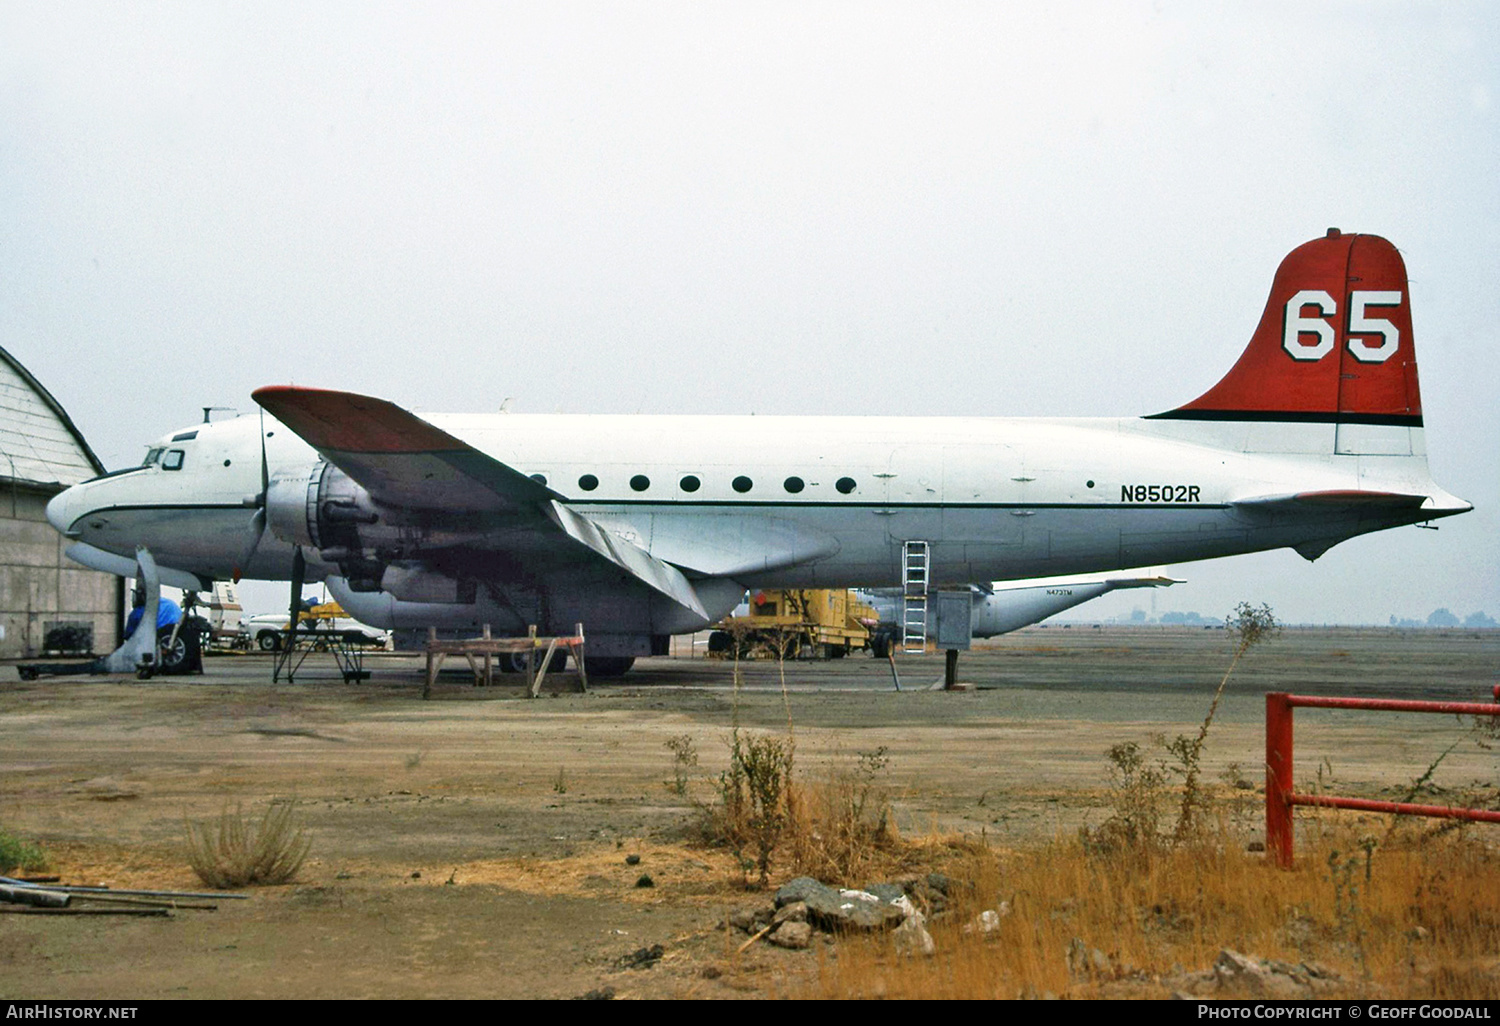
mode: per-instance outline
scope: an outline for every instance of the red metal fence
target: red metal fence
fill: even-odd
[[[1494,686],[1494,703],[1429,702],[1423,701],[1325,697],[1272,693],[1266,694],[1266,763],[1267,853],[1283,868],[1291,867],[1293,859],[1293,806],[1303,805],[1500,823],[1500,811],[1412,804],[1323,795],[1295,794],[1293,782],[1293,708],[1298,707],[1352,709],[1453,714],[1457,715],[1500,716],[1500,685]]]

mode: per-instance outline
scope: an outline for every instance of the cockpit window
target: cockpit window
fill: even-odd
[[[157,448],[151,448],[148,452],[143,462],[142,467],[148,467],[154,465],[161,456],[163,449],[159,447]]]
[[[184,456],[184,451],[180,449],[169,449],[162,460],[162,470],[173,471],[180,470],[183,464]]]

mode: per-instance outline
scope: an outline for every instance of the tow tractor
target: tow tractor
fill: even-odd
[[[764,590],[754,592],[743,613],[738,612],[715,625],[708,642],[708,655],[713,658],[779,658],[786,659],[839,658],[869,646],[872,628],[879,622],[876,611],[847,590],[819,589]]]

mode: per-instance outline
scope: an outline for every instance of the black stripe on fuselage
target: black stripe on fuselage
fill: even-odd
[[[1422,428],[1423,422],[1422,415],[1338,413],[1282,411],[1248,411],[1192,410],[1180,409],[1144,416],[1140,419],[1154,420],[1159,419],[1167,420],[1273,422],[1375,425]]]
[[[893,502],[738,500],[615,499],[605,498],[576,499],[564,498],[563,502],[570,506],[658,506],[667,509],[688,509],[698,507],[724,508],[729,507],[797,509],[857,509],[880,510],[924,509],[1023,510],[1058,509],[1089,510],[1124,509],[1200,509],[1207,510],[1232,508],[1230,503],[1049,503]],[[75,520],[108,512],[230,510],[252,512],[254,508],[237,504],[138,504],[101,507],[79,515]]]
[[[914,502],[863,502],[756,500],[732,500],[618,499],[564,499],[568,506],[658,506],[670,509],[701,507],[744,507],[794,509],[816,508],[887,510],[921,509],[1026,510],[1059,509],[1084,510],[1128,509],[1228,509],[1232,504],[1224,503],[1050,503]]]

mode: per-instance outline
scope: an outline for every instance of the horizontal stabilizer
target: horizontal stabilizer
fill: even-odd
[[[1185,583],[1185,579],[1178,579],[1163,575],[1146,577],[1110,577],[1107,582],[1114,589],[1154,587],[1166,587],[1181,583]]]
[[[1419,508],[1428,501],[1428,496],[1361,490],[1328,490],[1256,497],[1232,501],[1231,505],[1256,510],[1273,511],[1280,509],[1308,511],[1320,508],[1350,508],[1391,510]]]

